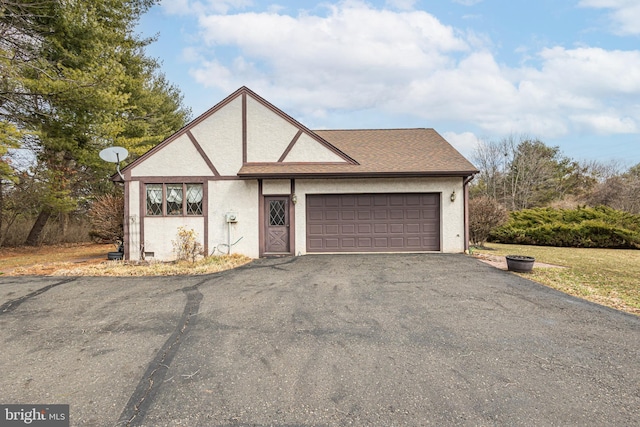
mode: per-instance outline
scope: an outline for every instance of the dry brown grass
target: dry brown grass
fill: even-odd
[[[564,266],[562,269],[538,269],[534,268],[533,272],[522,274],[522,276],[569,294],[594,302],[634,314],[640,315],[640,250],[565,248],[488,243],[485,249],[474,249],[474,253],[479,253],[489,255],[502,255],[515,254],[533,256],[540,262]]]
[[[251,261],[248,257],[236,254],[225,256],[208,257],[194,262],[143,262],[107,261],[107,252],[115,250],[115,246],[111,244],[102,245],[96,244],[71,245],[44,246],[37,248],[23,248],[1,249],[0,256],[0,274],[9,275],[85,276],[153,276],[207,274],[235,268]]]
[[[88,262],[91,260],[106,259],[107,252],[117,250],[114,244],[101,244],[85,243],[81,244],[47,245],[36,247],[0,248],[0,271],[6,274],[17,268],[33,266],[39,264],[47,264],[63,262],[73,263]]]

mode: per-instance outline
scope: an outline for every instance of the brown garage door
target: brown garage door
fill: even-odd
[[[306,195],[306,208],[307,252],[365,252],[440,251],[440,194],[408,193],[406,194],[354,194],[332,195]]]

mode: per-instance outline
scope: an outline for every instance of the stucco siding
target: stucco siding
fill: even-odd
[[[153,253],[153,258],[166,261],[176,259],[176,254],[174,248],[173,242],[177,240],[177,235],[179,227],[184,227],[188,230],[194,230],[197,234],[196,239],[200,244],[204,246],[204,221],[203,217],[144,217],[144,247],[143,249],[145,253]]]
[[[155,153],[155,154],[133,168],[131,172],[131,177],[156,176],[208,176],[213,174],[187,135],[182,135]]]
[[[234,181],[209,181],[209,252],[218,254],[227,253],[227,247],[228,241],[233,245],[230,250],[231,253],[241,253],[253,258],[259,258],[259,234],[258,205],[258,186],[256,181],[232,180]],[[237,213],[237,222],[228,225],[224,216],[229,212]]]
[[[288,179],[284,180],[280,179],[281,180],[263,180],[263,195],[287,195],[291,194],[291,181]]]
[[[207,156],[215,167],[219,174],[226,176],[235,175],[242,166],[242,103],[241,98],[237,98],[191,129],[191,133],[198,142]]]
[[[441,193],[441,251],[447,253],[459,253],[464,252],[464,230],[463,187],[462,178],[415,178],[411,179],[338,179],[316,180],[296,180],[296,194],[299,202],[295,205],[295,249],[296,253],[306,254],[306,194],[343,194],[366,193]],[[451,202],[450,196],[454,190],[456,194],[455,202]]]
[[[247,162],[276,162],[284,152],[298,131],[296,127],[272,111],[250,97],[247,97]]]
[[[302,134],[283,161],[287,162],[345,162],[345,160],[306,134]]]

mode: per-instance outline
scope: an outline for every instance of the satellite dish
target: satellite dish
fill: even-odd
[[[100,158],[104,161],[117,164],[117,172],[124,182],[124,177],[120,170],[120,162],[126,159],[128,155],[128,151],[124,148],[115,146],[103,149],[99,154]]]
[[[115,163],[119,163],[127,158],[129,152],[125,148],[121,147],[113,146],[115,147],[109,147],[102,150],[99,154],[100,158],[106,162]]]

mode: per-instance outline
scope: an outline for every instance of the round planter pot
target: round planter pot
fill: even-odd
[[[515,255],[506,255],[507,266],[509,271],[520,272],[531,272],[534,266],[535,258],[527,256]]]

